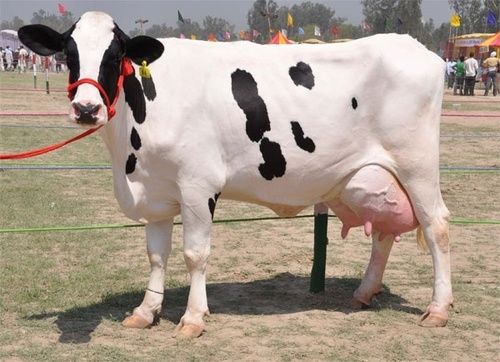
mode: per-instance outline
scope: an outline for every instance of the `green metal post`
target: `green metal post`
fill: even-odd
[[[314,293],[323,292],[325,289],[325,279],[326,257],[326,252],[328,241],[327,236],[328,214],[328,207],[324,204],[316,204],[314,207],[314,256],[310,282],[310,292]]]

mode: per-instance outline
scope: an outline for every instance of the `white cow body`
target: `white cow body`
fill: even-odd
[[[347,176],[366,165],[378,164],[397,176],[407,166],[413,168],[416,162],[422,165],[422,150],[434,149],[429,165],[436,174],[438,166],[439,122],[441,101],[441,88],[436,86],[442,77],[442,61],[408,36],[381,35],[349,43],[326,45],[261,46],[246,42],[224,44],[174,39],[163,40],[166,50],[165,55],[150,66],[153,77],[162,80],[157,88],[158,101],[148,102],[147,120],[137,128],[144,142],[138,156],[136,171],[126,178],[124,166],[128,153],[128,135],[134,122],[131,112],[123,101],[123,112],[104,129],[105,139],[120,139],[123,145],[107,142],[113,157],[115,188],[120,204],[129,217],[143,221],[157,221],[178,212],[182,199],[179,187],[185,177],[196,185],[202,182],[222,191],[222,198],[268,204],[305,206],[332,199],[339,192],[338,187]],[[231,94],[231,73],[238,68],[248,70],[258,83],[260,96],[266,101],[272,130],[266,133],[271,140],[279,142],[287,162],[286,174],[269,182],[254,170],[263,161],[258,146],[248,138],[245,132],[245,116]],[[300,61],[311,64],[317,83],[312,90],[295,86],[288,75],[288,68]],[[299,119],[303,129],[316,142],[316,151],[311,155],[297,147],[290,129],[290,120]],[[358,99],[359,105],[355,111],[351,106],[351,97]],[[413,63],[399,61],[408,52]],[[357,74],[356,78],[347,77],[343,74]]]
[[[115,195],[127,217],[146,223],[146,234],[152,271],[144,301],[123,324],[129,327],[148,327],[161,309],[164,286],[164,270],[171,247],[172,220],[175,215],[182,213],[184,233],[184,256],[192,279],[187,309],[179,324],[178,334],[191,337],[200,335],[204,328],[203,316],[208,313],[205,284],[212,218],[218,197],[267,205],[281,215],[293,215],[309,205],[324,203],[334,210],[344,223],[342,236],[346,236],[349,227],[363,225],[374,240],[371,260],[361,284],[354,294],[356,302],[368,304],[380,287],[384,270],[394,238],[420,225],[432,255],[434,266],[434,297],[420,323],[427,326],[446,325],[449,306],[452,302],[448,237],[448,213],[439,190],[439,131],[444,63],[414,39],[405,35],[379,35],[341,44],[317,45],[261,46],[246,42],[220,43],[173,39],[161,39],[162,46],[145,37],[128,39],[106,14],[91,12],[83,15],[75,28],[62,35],[40,26],[29,26],[19,35],[42,54],[56,42],[44,40],[39,31],[62,42],[71,58],[70,77],[74,82],[83,77],[107,81],[101,69],[117,70],[116,54],[122,46],[136,64],[141,64],[136,45],[146,42],[153,50],[149,67],[152,77],[148,87],[131,78],[142,98],[146,94],[146,117],[138,120],[130,100],[130,83],[118,97],[115,118],[106,125],[109,110],[96,87],[87,83],[79,85],[74,94],[70,115],[76,122],[94,125],[106,124],[100,131],[112,156]],[[80,69],[74,63],[77,56]]]

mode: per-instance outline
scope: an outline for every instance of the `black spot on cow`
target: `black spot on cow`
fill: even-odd
[[[130,139],[132,147],[136,150],[138,150],[141,148],[142,144],[140,137],[136,129],[133,126],[131,133]]]
[[[123,47],[116,34],[114,34],[114,37],[110,44],[104,53],[100,65],[98,79],[98,83],[101,85],[108,96],[111,103],[113,102],[116,94],[116,85],[121,71],[120,64],[120,60],[123,55]]]
[[[298,62],[296,66],[292,66],[289,70],[289,74],[295,85],[298,86],[300,85],[310,90],[315,86],[314,77],[311,67],[307,64],[303,62]]]
[[[267,180],[271,180],[275,177],[281,177],[285,174],[286,168],[286,161],[282,153],[280,145],[278,143],[271,141],[267,138],[263,138],[260,144],[260,150],[265,162],[259,165],[259,170],[262,176]]]
[[[126,174],[130,174],[134,172],[135,170],[137,159],[138,158],[134,155],[136,154],[131,153],[128,158],[126,164]]]
[[[239,106],[245,114],[247,119],[246,126],[246,132],[251,141],[258,142],[262,139],[264,132],[270,131],[270,121],[265,103],[258,93],[257,83],[256,82],[251,74],[243,70],[238,69],[231,74],[232,84],[232,90],[233,96]]]
[[[141,81],[145,96],[149,101],[153,101],[156,97],[157,93],[156,92],[155,85],[152,77],[147,78],[143,77],[141,77]]]
[[[304,133],[301,126],[299,122],[293,121],[291,123],[292,130],[297,146],[306,151],[311,153],[315,151],[315,145],[312,139],[308,137],[304,137]]]
[[[72,37],[69,37],[64,52],[66,56],[66,63],[68,67],[69,71],[69,83],[74,83],[79,79],[80,75],[79,52],[76,43]],[[74,89],[73,93],[77,92]]]
[[[358,103],[356,99],[356,98],[353,97],[351,101],[351,102],[353,109],[356,109],[358,107]]]
[[[129,75],[124,78],[123,87],[125,96],[125,100],[130,107],[132,111],[135,120],[138,124],[142,124],[144,122],[146,115],[146,103],[143,91],[140,82],[136,78],[134,74]]]
[[[211,215],[213,221],[215,209],[217,202],[218,199],[221,193],[220,192],[215,194],[213,198],[209,198],[208,203],[208,205]]]

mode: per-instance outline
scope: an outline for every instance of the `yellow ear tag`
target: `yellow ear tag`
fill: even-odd
[[[145,60],[143,60],[139,69],[139,73],[142,78],[151,78],[151,74],[149,69]]]

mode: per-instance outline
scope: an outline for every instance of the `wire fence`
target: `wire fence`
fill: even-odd
[[[80,231],[91,230],[114,229],[118,229],[144,227],[146,225],[137,223],[135,224],[110,224],[90,225],[68,226],[27,227],[21,228],[0,228],[0,234],[15,233],[26,233],[49,232],[61,232]],[[223,219],[217,219],[212,221],[213,224],[220,224],[239,223],[263,221],[278,221],[312,218],[316,215],[308,214],[306,215],[299,215],[292,217],[275,217],[271,216],[267,217],[243,218]],[[465,219],[454,219],[450,220],[450,224],[467,225],[500,225],[500,220],[482,219]],[[329,218],[337,218],[337,215],[328,215]],[[174,225],[182,225],[182,222],[174,222]]]

